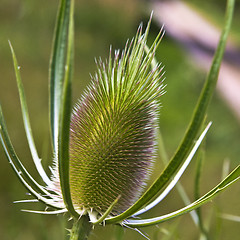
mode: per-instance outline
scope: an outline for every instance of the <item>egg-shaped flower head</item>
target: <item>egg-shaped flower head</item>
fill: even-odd
[[[70,127],[69,166],[70,186],[72,201],[76,210],[81,214],[91,211],[102,213],[118,198],[120,198],[110,214],[114,215],[123,212],[135,202],[141,193],[151,170],[156,153],[156,133],[159,105],[159,97],[163,94],[160,64],[156,64],[153,69],[152,65],[156,49],[161,39],[161,32],[149,49],[146,44],[150,22],[144,34],[141,24],[136,36],[125,48],[122,52],[115,51],[113,59],[111,48],[108,60],[104,63],[101,59],[97,62],[97,71],[83,95],[73,109]]]

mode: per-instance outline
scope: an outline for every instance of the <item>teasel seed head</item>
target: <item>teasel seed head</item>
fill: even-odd
[[[110,50],[109,58],[104,64],[101,59],[97,62],[97,72],[92,78],[90,84],[80,100],[75,106],[72,115],[70,129],[70,185],[72,200],[76,209],[81,212],[84,210],[92,210],[102,213],[120,196],[119,200],[112,211],[112,215],[117,214],[125,210],[135,202],[141,193],[151,170],[156,153],[156,130],[158,123],[159,98],[162,94],[163,87],[161,78],[162,70],[159,63],[152,70],[151,65],[153,61],[156,49],[161,39],[162,34],[160,33],[151,47],[147,48],[146,44],[150,23],[150,21],[147,27],[145,33],[142,33],[142,26],[140,26],[135,38],[128,44],[122,52],[116,50],[113,59],[111,49]]]

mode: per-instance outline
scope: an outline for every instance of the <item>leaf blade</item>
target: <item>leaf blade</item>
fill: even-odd
[[[68,28],[66,29],[67,33],[66,45],[67,49],[66,56],[65,74],[62,88],[62,92],[60,101],[59,116],[59,125],[58,148],[58,159],[59,173],[61,189],[65,205],[68,210],[72,216],[79,217],[79,215],[74,208],[71,197],[69,178],[69,135],[70,129],[71,107],[71,86],[73,67],[73,47],[74,25],[73,15],[74,9],[74,1],[69,0],[69,5],[65,6],[68,13],[67,16]]]
[[[59,118],[61,102],[62,92],[63,91],[64,73],[65,61],[67,37],[68,25],[68,20],[70,5],[70,0],[62,0],[60,3],[55,30],[53,45],[51,58],[50,63],[49,75],[50,81],[50,124],[52,140],[53,149],[56,154],[57,150],[59,130]]]
[[[10,48],[11,50],[15,73],[18,89],[20,99],[22,114],[23,121],[28,143],[33,160],[39,174],[45,183],[49,186],[51,185],[51,181],[47,175],[41,163],[41,160],[38,155],[33,136],[31,127],[30,122],[27,104],[23,86],[20,73],[20,68],[13,48],[10,42],[9,41]]]

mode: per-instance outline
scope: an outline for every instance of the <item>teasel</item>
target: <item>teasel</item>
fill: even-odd
[[[156,64],[153,70],[151,65],[157,48],[163,35],[161,30],[150,48],[146,46],[150,24],[149,20],[146,30],[142,33],[142,24],[140,25],[135,38],[127,42],[124,51],[116,50],[113,57],[111,47],[108,60],[104,62],[100,59],[96,60],[97,68],[95,75],[91,77],[91,82],[74,108],[71,116],[69,154],[69,176],[71,195],[74,207],[80,215],[89,212],[96,212],[103,214],[118,197],[118,201],[110,213],[114,215],[122,212],[131,206],[140,196],[148,178],[156,155],[156,135],[158,123],[158,112],[160,108],[160,97],[163,93],[162,70],[161,64]],[[53,189],[59,188],[60,182],[58,175],[58,163],[56,160],[53,181]]]
[[[20,69],[15,54],[11,45],[12,54],[20,98],[24,125],[32,157],[38,172],[45,184],[39,184],[25,168],[17,156],[9,137],[1,108],[0,109],[0,139],[8,160],[20,180],[35,199],[22,202],[42,202],[47,206],[55,210],[37,211],[26,210],[30,212],[49,214],[68,213],[69,217],[74,219],[74,224],[71,233],[71,239],[86,239],[93,225],[100,224],[118,224],[125,227],[137,229],[144,226],[154,225],[195,209],[211,199],[218,193],[239,179],[239,166],[220,183],[209,192],[191,204],[183,208],[165,215],[148,219],[136,219],[135,217],[147,211],[157,205],[173,188],[187,167],[202,141],[209,128],[211,123],[198,135],[204,121],[207,107],[214,89],[232,17],[233,1],[228,2],[226,25],[209,75],[200,97],[192,119],[181,144],[167,166],[151,186],[142,194],[143,190],[152,168],[156,154],[158,124],[160,105],[160,97],[164,92],[163,77],[163,69],[160,64],[156,62],[155,55],[163,34],[162,29],[149,48],[146,44],[151,22],[151,17],[143,34],[141,24],[133,41],[128,42],[122,52],[118,50],[114,52],[113,57],[111,47],[108,60],[104,63],[101,59],[97,61],[97,70],[85,92],[71,111],[71,86],[73,59],[73,1],[67,0],[62,0],[60,4],[50,69],[50,116],[53,156],[52,176],[48,177],[38,156],[31,129],[26,100],[20,75]]]
[[[149,53],[145,55],[146,43],[149,26],[143,35],[141,26],[139,32],[131,44],[127,46],[120,56],[120,52],[116,50],[114,59],[111,58],[111,52],[107,63],[105,64],[100,60],[98,63],[98,70],[84,95],[74,109],[71,120],[70,139],[70,182],[72,199],[74,204],[79,207],[85,209],[93,209],[103,213],[119,195],[118,202],[112,212],[119,213],[125,210],[133,204],[138,198],[143,189],[144,184],[149,175],[156,153],[156,130],[158,123],[159,97],[163,94],[161,81],[162,69],[158,64],[154,70],[150,70],[156,48],[160,41],[161,33],[157,38]]]

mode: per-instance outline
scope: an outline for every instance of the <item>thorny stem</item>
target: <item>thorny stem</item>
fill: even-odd
[[[92,224],[87,216],[83,216],[79,219],[74,219],[73,227],[72,228],[70,234],[70,240],[87,240],[89,236],[92,229]]]

